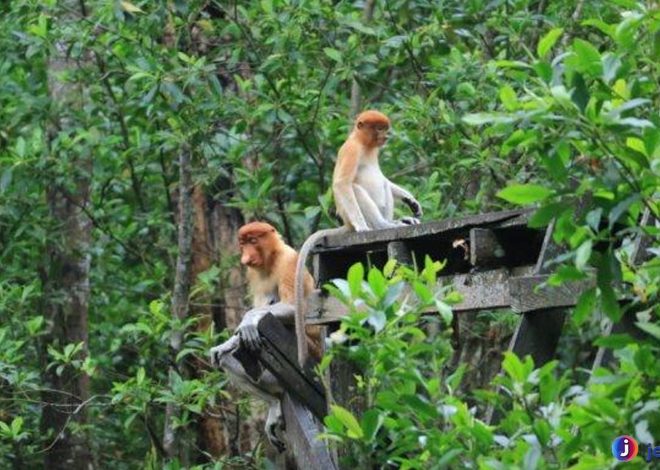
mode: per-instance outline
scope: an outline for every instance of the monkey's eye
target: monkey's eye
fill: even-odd
[[[251,245],[256,245],[258,241],[257,238],[253,237],[252,237],[248,239],[248,243],[253,244]]]

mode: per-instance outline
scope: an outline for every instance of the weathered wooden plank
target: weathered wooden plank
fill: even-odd
[[[473,266],[486,267],[495,266],[502,261],[506,254],[504,250],[500,244],[494,231],[490,229],[476,228],[472,228],[469,232],[470,262]]]
[[[511,302],[511,307],[514,312],[521,313],[530,312],[541,309],[563,307],[572,307],[576,304],[581,294],[588,289],[595,286],[595,278],[582,281],[572,282],[566,282],[559,286],[548,286],[538,287],[549,279],[549,275],[531,275],[533,276],[514,277],[509,280],[509,287]]]
[[[466,274],[462,274],[446,277],[443,276],[439,277],[439,284],[444,285],[450,285],[464,297],[461,303],[452,306],[453,312],[462,312],[475,310],[505,308],[509,307],[510,301],[508,283],[510,275],[507,269],[496,269],[494,270]]]
[[[409,239],[432,235],[444,232],[463,228],[467,229],[471,227],[492,224],[496,224],[501,227],[518,225],[525,227],[532,210],[514,210],[489,213],[450,219],[387,229],[362,232],[352,232],[340,235],[334,235],[323,238],[313,252],[321,252],[352,247],[361,249],[365,246],[374,245],[381,245],[390,241],[404,241]]]
[[[527,266],[510,270],[502,268],[487,271],[449,276],[442,276],[438,278],[438,289],[445,285],[452,284],[455,290],[462,294],[463,298],[462,302],[452,307],[455,313],[486,309],[508,308],[512,303],[509,286],[509,281],[512,277],[528,275],[533,267]],[[309,308],[307,318],[307,324],[326,324],[340,321],[343,316],[348,312],[348,308],[336,298],[326,296],[319,289],[310,295],[308,302]],[[409,293],[409,290],[404,290],[403,294]]]
[[[285,390],[306,406],[320,419],[327,413],[327,406],[322,385],[318,382],[310,371],[303,371],[297,367],[297,355],[295,347],[296,342],[295,336],[291,333],[273,316],[269,313],[259,322],[258,329],[263,341],[263,345],[259,352],[259,360],[278,380]]]
[[[281,404],[286,425],[287,442],[294,456],[299,469],[332,470],[337,470],[333,461],[326,442],[316,438],[323,428],[314,418],[310,411],[286,393]]]

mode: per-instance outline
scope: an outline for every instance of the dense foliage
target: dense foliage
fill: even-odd
[[[329,184],[334,156],[349,129],[352,81],[358,82],[364,107],[377,107],[393,117],[394,134],[382,157],[383,172],[418,194],[428,220],[538,203],[533,225],[541,227],[555,219],[555,240],[568,248],[554,266],[553,284],[580,279],[595,272],[598,285],[584,294],[571,315],[568,342],[612,347],[620,361],[593,373],[562,358],[536,371],[528,359],[505,355],[499,385],[508,392],[506,400],[488,391],[458,392],[463,369],[449,370],[450,342],[444,335],[429,335],[420,323],[422,306],[438,303],[443,325],[450,313],[441,293],[428,292],[439,266],[429,262],[421,275],[389,266],[385,273],[356,269],[334,292],[347,302],[366,301],[371,314],[358,313],[345,321],[342,333],[360,342],[339,343],[329,358],[348,355],[365,368],[363,398],[372,406],[362,417],[336,406],[327,420],[328,438],[351,442],[349,457],[361,466],[391,464],[411,468],[606,468],[614,464],[609,448],[613,436],[632,432],[645,444],[660,435],[659,229],[639,226],[642,213],[658,218],[660,177],[660,11],[653,1],[376,0],[372,19],[365,19],[363,2],[264,0],[257,2],[189,1],[11,0],[0,5],[0,318],[0,467],[38,467],[59,435],[43,426],[42,411],[50,392],[44,377],[90,377],[90,398],[67,412],[89,414],[85,422],[67,421],[67,432],[86,436],[97,466],[119,468],[180,466],[163,455],[161,443],[166,404],[177,404],[187,462],[213,466],[212,458],[197,447],[196,419],[218,403],[229,403],[221,373],[185,374],[225,332],[203,327],[195,316],[182,323],[168,312],[176,254],[178,155],[190,149],[194,182],[216,205],[238,212],[243,219],[268,218],[297,247],[315,228],[334,225]],[[54,251],[67,245],[67,226],[53,207],[53,188],[72,196],[87,181],[89,196],[78,208],[91,225],[91,238],[82,255],[90,258],[88,344],[57,341],[48,311],[62,296],[52,289]],[[216,299],[235,287],[226,272],[238,263],[233,250],[227,248],[195,281],[192,298]],[[622,334],[602,338],[603,319],[619,320],[627,310],[634,313],[638,326],[649,334],[643,342]],[[232,446],[218,462],[260,466],[264,446]],[[644,230],[651,241],[649,262],[632,263],[633,239]],[[480,414],[490,403],[505,413],[498,427],[486,426]],[[416,285],[417,304],[403,305],[396,295],[404,282]],[[182,349],[172,357],[168,339],[184,326],[189,333]],[[172,381],[166,371],[173,362],[183,371]],[[57,80],[70,97],[63,101]],[[64,69],[54,58],[67,57]]]

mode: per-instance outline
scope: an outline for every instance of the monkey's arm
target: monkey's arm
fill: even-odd
[[[414,217],[417,218],[421,217],[423,213],[420,203],[416,200],[412,194],[403,188],[390,181],[389,181],[393,197],[401,200],[407,205],[408,205],[412,212]]]
[[[281,302],[274,304],[256,308],[249,310],[244,316],[236,331],[236,335],[238,335],[243,343],[251,350],[259,350],[262,346],[262,340],[258,331],[258,324],[264,316],[270,313],[285,324],[291,324],[295,313],[295,308],[293,305]]]
[[[353,184],[356,178],[359,160],[356,149],[345,146],[340,149],[336,166],[333,176],[333,182],[332,184],[336,207],[338,212],[346,224],[352,226],[355,231],[367,231],[369,228],[361,211],[354,190]]]

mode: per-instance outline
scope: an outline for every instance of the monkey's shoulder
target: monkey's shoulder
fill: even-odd
[[[363,151],[363,147],[361,143],[355,138],[349,137],[342,145],[339,149],[338,154],[338,159],[345,158],[349,156],[353,156],[360,157]]]

